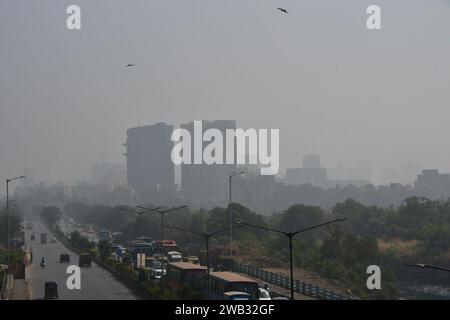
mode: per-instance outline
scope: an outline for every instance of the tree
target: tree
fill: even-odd
[[[89,205],[83,202],[79,201],[72,201],[67,204],[64,208],[65,213],[70,217],[72,217],[78,219],[86,213],[90,207]]]
[[[89,240],[89,239],[83,236],[77,231],[72,231],[70,241],[72,245],[73,246],[82,250],[84,250],[88,249],[92,247],[92,243]]]
[[[9,219],[10,234],[12,238],[21,231],[21,218],[20,218],[16,216],[10,216]],[[0,219],[0,244],[6,247],[7,245],[6,221],[6,216],[1,214]]]
[[[99,241],[98,246],[98,250],[101,257],[107,257],[111,254],[112,250],[112,248],[110,242],[106,240],[101,240],[103,241]]]
[[[46,207],[42,210],[41,215],[44,220],[52,226],[61,218],[62,214],[61,210],[58,207],[52,206],[48,207]]]
[[[325,222],[325,217],[322,208],[314,206],[306,206],[302,204],[296,204],[289,207],[282,215],[278,224],[278,228],[287,231],[291,231],[293,232],[303,228],[319,224]]]

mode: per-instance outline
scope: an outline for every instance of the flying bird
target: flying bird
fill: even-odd
[[[125,67],[129,68],[127,67],[136,67],[136,65],[134,64],[129,64]]]
[[[279,10],[287,14],[288,14],[288,11],[286,9],[282,8],[276,8]]]

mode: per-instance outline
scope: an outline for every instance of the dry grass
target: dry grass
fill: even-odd
[[[420,241],[416,240],[408,240],[394,239],[386,240],[378,239],[378,246],[379,250],[383,253],[387,252],[389,250],[393,250],[398,254],[402,256],[414,256],[417,252],[418,245],[420,244]]]
[[[316,273],[297,268],[294,268],[294,279],[330,290],[335,292],[344,294],[348,294],[348,290],[342,285],[332,280],[326,279],[317,274]],[[289,277],[290,275],[290,270],[285,268],[263,268],[266,270],[271,272],[276,273],[282,274]]]

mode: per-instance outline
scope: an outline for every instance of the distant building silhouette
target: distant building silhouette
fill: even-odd
[[[136,187],[142,187],[159,188],[172,187],[174,183],[174,165],[171,159],[171,154],[173,143],[171,140],[171,135],[173,131],[173,126],[165,123],[157,123],[153,125],[132,128],[127,130],[126,152],[127,162],[127,181],[129,186]]]
[[[321,168],[320,157],[319,155],[315,154],[308,154],[303,157],[303,168],[313,169],[317,169]]]
[[[450,194],[450,173],[440,174],[437,169],[428,169],[422,171],[422,173],[417,176],[417,180],[415,183],[415,188],[423,195],[430,198],[447,198]]]
[[[228,192],[228,175],[237,167],[233,164],[181,164],[181,173],[182,187],[185,200],[190,203],[213,203],[222,205],[226,204]],[[233,120],[218,120],[214,121],[202,121],[202,128],[203,132],[211,128],[217,129],[221,131],[224,138],[223,145],[223,163],[225,163],[226,155],[226,129],[236,130],[236,122]],[[189,131],[193,140],[194,138],[194,122],[189,122],[180,126]],[[194,142],[191,145],[191,154],[194,155]],[[210,142],[203,142],[203,150]]]
[[[126,164],[122,163],[107,163],[101,162],[103,163],[95,163],[92,167],[92,183],[97,184],[104,184],[110,186],[114,186],[126,183],[127,177],[127,169]]]
[[[303,157],[303,168],[290,168],[286,170],[286,177],[285,181],[287,185],[297,185],[309,184],[315,187],[324,188],[328,187],[329,183],[327,179],[327,169],[320,166],[320,156],[315,154],[310,154]]]

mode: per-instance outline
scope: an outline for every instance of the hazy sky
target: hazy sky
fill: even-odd
[[[102,0],[40,1],[0,0],[0,179],[22,174],[25,167],[33,168],[38,180],[70,182],[89,178],[92,163],[99,161],[126,162],[123,154],[127,128],[162,121],[177,125],[191,120],[212,119],[236,119],[239,127],[280,128],[280,154],[281,168],[300,166],[302,155],[312,152],[319,153],[325,166],[354,166],[360,161],[371,161],[376,178],[387,166],[400,167],[410,159],[425,167],[434,167],[450,172],[450,4],[444,0],[200,0]],[[382,31],[368,31],[366,27],[366,7],[376,3],[382,7]],[[82,31],[66,30],[66,7],[75,3],[82,8]],[[277,7],[287,7],[289,15],[278,12]],[[135,63],[137,68],[125,69],[127,63]]]

